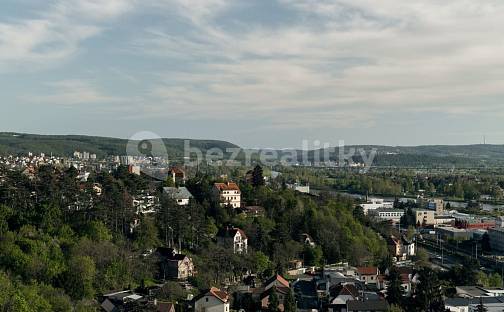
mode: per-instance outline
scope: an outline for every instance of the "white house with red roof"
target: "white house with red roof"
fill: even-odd
[[[248,247],[248,238],[243,230],[239,228],[227,226],[218,231],[217,235],[217,239],[219,243],[227,247],[233,248],[233,253],[237,253],[239,254],[243,253],[247,253]]]
[[[194,299],[194,308],[195,312],[230,312],[230,299],[229,294],[213,286],[210,290],[201,294]]]
[[[357,270],[358,276],[360,280],[366,284],[378,284],[378,280],[379,270],[377,267],[358,267]]]
[[[218,197],[220,202],[222,206],[230,205],[234,208],[239,208],[241,205],[241,192],[237,184],[233,182],[225,182],[223,183],[214,183],[214,191]]]

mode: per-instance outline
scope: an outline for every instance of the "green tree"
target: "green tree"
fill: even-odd
[[[5,205],[0,205],[0,236],[1,236],[6,232],[9,230],[9,222],[8,222],[10,217],[13,216],[13,209]]]
[[[284,300],[284,312],[293,312],[297,311],[295,299],[293,294],[292,290],[289,289]]]
[[[265,184],[264,181],[263,170],[261,166],[260,165],[256,165],[253,170],[252,173],[252,183],[254,187],[258,187],[263,185]]]
[[[70,296],[75,300],[86,298],[93,298],[95,291],[93,286],[94,278],[95,280],[96,269],[94,261],[89,256],[77,256],[70,259],[68,272],[66,272],[64,282],[65,289]]]
[[[154,222],[151,218],[145,217],[141,221],[140,225],[135,231],[135,243],[139,248],[144,249],[151,249],[160,245],[160,241],[158,235],[158,230]]]
[[[86,236],[87,236],[92,240],[97,242],[102,241],[109,241],[112,239],[112,235],[109,230],[102,221],[91,221],[87,226],[85,232]]]
[[[183,300],[187,297],[187,293],[185,289],[180,286],[180,284],[176,282],[168,281],[169,282],[165,283],[161,289],[159,296],[160,296],[160,299],[171,301],[174,301]]]
[[[258,251],[253,254],[253,265],[255,270],[260,276],[266,271],[271,268],[271,261],[270,261],[268,256],[266,256],[263,252],[259,251]]]
[[[412,311],[433,312],[445,312],[443,297],[441,288],[441,284],[439,280],[436,272],[431,269],[427,267],[422,267],[419,272],[420,278],[420,282],[416,289],[415,295],[415,299],[411,308]]]
[[[303,252],[305,264],[309,266],[320,266],[322,261],[323,253],[321,247],[319,246],[312,247],[308,245],[306,245]]]
[[[269,291],[269,295],[268,312],[279,312],[279,301],[277,293],[277,290],[275,286],[272,286]]]
[[[8,312],[35,312],[30,306],[24,297],[17,288],[12,282],[9,278],[4,272],[0,271],[0,310]]]
[[[422,266],[424,266],[428,264],[429,262],[429,256],[426,250],[422,248],[418,248],[416,256],[416,263]]]
[[[391,312],[404,312],[404,311],[400,306],[396,305],[390,305],[388,310],[386,311]]]
[[[401,285],[401,280],[400,275],[396,268],[392,267],[387,277],[388,282],[387,291],[387,296],[386,298],[389,303],[393,305],[401,305],[404,293],[404,289]]]
[[[499,273],[495,272],[496,273],[491,274],[488,278],[489,287],[495,287],[502,288],[503,286],[502,277]]]
[[[407,231],[406,237],[408,240],[412,240],[414,236],[415,232],[415,230],[414,226],[410,225],[409,224]]]

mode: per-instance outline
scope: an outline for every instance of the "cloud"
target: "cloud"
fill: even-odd
[[[145,37],[134,45],[138,53],[144,53],[155,57],[175,59],[187,64],[187,69],[170,73],[149,95],[158,100],[159,107],[168,107],[185,115],[200,116],[251,116],[268,119],[279,124],[296,125],[310,117],[314,126],[331,126],[331,117],[336,121],[348,119],[354,123],[376,121],[388,112],[433,112],[451,115],[473,113],[488,114],[491,110],[480,109],[482,98],[487,98],[494,111],[504,111],[502,106],[492,104],[492,99],[504,97],[504,58],[504,44],[499,40],[504,24],[504,3],[497,1],[476,2],[472,1],[414,1],[387,0],[379,3],[368,0],[317,1],[313,0],[281,0],[284,11],[295,10],[300,17],[298,21],[272,26],[259,22],[236,28],[228,28],[223,17],[232,4],[219,0],[220,6],[214,11],[211,5],[192,11],[179,11],[193,24],[183,33],[176,33],[165,27],[150,28]],[[325,114],[309,114],[309,110],[321,112]],[[342,122],[334,122],[333,127],[341,127]],[[176,1],[183,9],[185,1]],[[320,123],[321,118],[328,120]]]
[[[452,116],[485,115],[504,115],[504,107],[501,103],[504,93],[504,43],[500,40],[504,22],[504,2],[495,0],[482,1],[454,0],[443,1],[425,0],[416,1],[384,0],[378,4],[371,0],[278,0],[274,1],[188,0],[71,0],[51,2],[44,10],[29,17],[0,21],[0,71],[41,69],[59,64],[79,54],[83,46],[87,49],[98,49],[88,39],[102,35],[116,50],[118,61],[110,66],[119,68],[123,80],[114,82],[114,91],[134,82],[136,90],[127,90],[129,95],[136,92],[137,98],[125,100],[98,86],[94,80],[65,80],[58,85],[46,85],[49,94],[31,97],[31,102],[56,103],[71,105],[92,103],[127,103],[122,106],[124,113],[140,119],[177,117],[186,120],[259,120],[281,129],[308,128],[333,129],[378,125],[391,114],[412,118],[430,113]],[[124,15],[133,16],[134,25],[117,24]],[[113,80],[104,73],[101,81]],[[115,36],[106,37],[109,28]],[[82,65],[90,61],[82,58]]]
[[[103,25],[129,11],[133,5],[131,1],[125,0],[109,0],[105,1],[91,0],[59,0],[49,2],[41,12],[37,12],[35,17],[11,19],[7,21],[0,21],[0,71],[9,71],[22,69],[29,70],[36,68],[44,68],[61,62],[76,54],[83,41],[99,34],[104,30]]]
[[[127,101],[126,99],[119,97],[108,95],[90,82],[79,80],[61,80],[63,81],[49,82],[45,84],[47,92],[43,94],[24,96],[20,97],[23,102],[28,102],[40,104],[71,106],[78,105],[101,104],[106,103],[111,104],[120,104]]]

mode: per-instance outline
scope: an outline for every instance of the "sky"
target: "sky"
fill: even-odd
[[[504,17],[504,0],[423,0],[415,1],[393,0],[46,0],[2,0],[0,6],[0,130],[44,134],[82,134],[128,138],[142,131],[149,131],[163,137],[214,139],[227,140],[245,147],[301,147],[303,140],[326,142],[336,145],[342,140],[347,144],[418,145],[429,144],[468,144],[481,143],[485,135],[487,143],[504,144]]]

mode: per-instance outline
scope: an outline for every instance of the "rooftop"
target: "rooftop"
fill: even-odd
[[[184,199],[193,198],[192,194],[189,191],[186,187],[163,187],[163,192],[169,196],[173,199]]]
[[[221,191],[228,190],[233,190],[240,191],[240,190],[237,184],[233,182],[227,182],[223,183],[215,183],[214,186]]]

